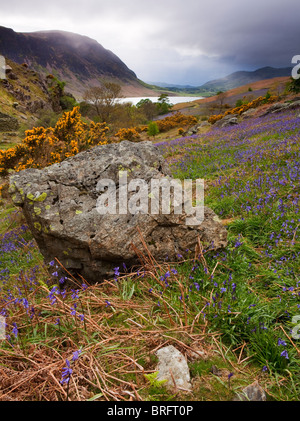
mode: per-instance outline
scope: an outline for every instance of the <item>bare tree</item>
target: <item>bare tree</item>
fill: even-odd
[[[219,112],[223,112],[222,111],[224,104],[226,97],[227,99],[228,94],[227,92],[219,91],[217,94],[217,101],[219,105]]]
[[[109,122],[110,116],[114,106],[116,102],[121,96],[121,87],[119,84],[112,82],[103,82],[101,86],[92,87],[87,90],[84,95],[84,100],[90,102],[94,107],[97,114],[103,122]]]

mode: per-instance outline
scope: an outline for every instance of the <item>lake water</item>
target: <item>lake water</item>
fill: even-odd
[[[167,98],[169,98],[169,102],[174,105],[180,103],[188,102],[197,100],[198,99],[202,99],[205,97],[193,97],[173,96],[175,97],[171,96]],[[134,105],[136,105],[140,100],[145,99],[149,99],[153,102],[157,102],[157,101],[159,97],[129,97],[125,98],[122,98],[118,101],[121,103],[131,102]]]

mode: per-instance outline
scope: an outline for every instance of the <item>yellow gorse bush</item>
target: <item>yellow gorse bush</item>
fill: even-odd
[[[59,162],[93,146],[105,144],[107,143],[106,135],[109,129],[105,123],[96,123],[92,122],[88,125],[82,121],[79,107],[74,107],[72,111],[66,112],[63,115],[57,122],[54,128],[37,127],[25,132],[26,136],[22,143],[13,148],[8,149],[5,151],[0,151],[0,174],[5,175],[11,169],[18,171],[28,168],[41,168]]]
[[[232,114],[236,114],[240,115],[251,108],[255,108],[265,103],[271,103],[277,100],[278,100],[278,96],[273,95],[266,99],[267,98],[261,96],[248,103],[238,107],[233,108],[227,111],[223,114],[216,115],[212,115],[208,120],[208,122],[212,124],[228,115]]]
[[[140,136],[137,130],[137,128],[122,128],[117,132],[115,136],[119,138],[120,142],[122,140],[127,140],[132,141],[141,139],[140,138]]]
[[[189,126],[197,124],[197,118],[193,116],[188,116],[183,114],[179,112],[178,112],[173,115],[164,118],[164,119],[155,121],[157,124],[160,132],[165,132],[171,129],[178,127],[185,126]]]

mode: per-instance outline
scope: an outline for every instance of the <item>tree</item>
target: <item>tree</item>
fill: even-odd
[[[154,122],[150,122],[148,126],[148,130],[147,132],[149,136],[153,136],[154,137],[159,133],[159,129],[157,123],[153,121]]]
[[[219,112],[221,112],[222,111],[225,100],[227,98],[228,94],[227,92],[220,91],[218,92],[217,93],[217,101],[219,105]]]
[[[99,86],[92,87],[87,90],[84,95],[84,99],[92,104],[97,114],[102,121],[109,122],[110,116],[112,112],[114,106],[117,101],[121,96],[121,86],[117,83],[105,81]]]
[[[167,94],[161,94],[156,105],[157,105],[157,109],[159,114],[164,114],[168,113],[171,109],[173,105],[169,102],[169,99]]]
[[[157,108],[155,104],[149,99],[147,98],[148,99],[143,99],[139,101],[136,105],[137,108],[142,111],[145,116],[147,120],[152,120],[157,113]]]
[[[295,93],[299,93],[300,91],[300,77],[296,79],[292,78],[291,79],[290,83],[289,84],[289,91]]]

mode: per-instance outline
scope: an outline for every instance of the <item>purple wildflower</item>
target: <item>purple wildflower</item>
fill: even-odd
[[[281,356],[287,359],[289,359],[288,353],[285,349],[281,354]]]
[[[78,360],[79,356],[81,352],[81,350],[76,351],[74,352],[72,357],[72,361],[74,361]]]
[[[70,363],[68,359],[66,359],[66,366],[68,366],[64,368],[62,372],[62,380],[60,382],[61,384],[68,383],[69,383],[70,377],[73,371],[70,367]]]
[[[12,332],[17,339],[18,336],[18,329],[16,323],[13,323],[13,328]]]

